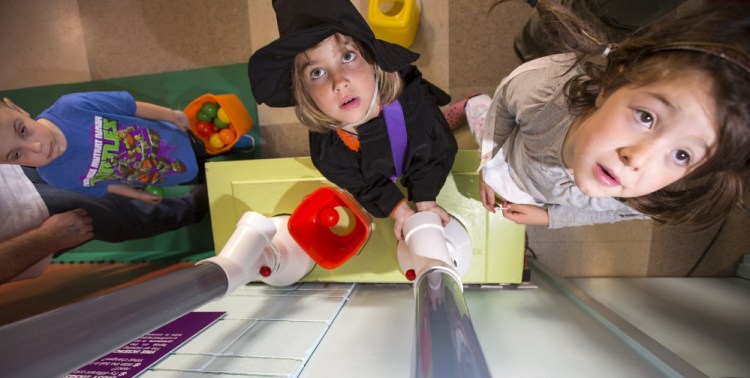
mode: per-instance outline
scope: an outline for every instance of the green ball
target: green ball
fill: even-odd
[[[212,120],[217,128],[222,129],[228,127],[229,123],[227,122],[225,122],[218,117],[217,117]]]
[[[150,185],[146,187],[144,191],[149,194],[157,196],[163,196],[164,194],[164,190],[162,187],[151,185]]]
[[[198,120],[203,121],[210,122],[213,118],[214,117],[207,114],[206,114],[202,109],[197,112],[196,116]]]
[[[210,102],[206,102],[201,106],[201,111],[211,118],[215,117],[219,108],[217,104]]]

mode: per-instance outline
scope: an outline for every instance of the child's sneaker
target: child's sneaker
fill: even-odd
[[[244,134],[236,142],[233,147],[234,150],[242,152],[252,152],[255,148],[255,139],[250,135]]]
[[[489,95],[481,94],[468,98],[464,106],[464,116],[472,133],[478,141],[482,136],[482,132],[488,111],[490,107],[492,100]]]
[[[474,94],[464,99],[449,105],[445,111],[444,115],[451,129],[454,130],[460,127],[464,124],[468,124],[475,135],[481,135],[481,129],[483,128],[485,118],[491,102],[491,98],[487,95],[483,94]],[[480,134],[476,134],[474,130],[479,130]]]
[[[454,130],[465,124],[467,120],[465,110],[465,106],[470,97],[454,103],[448,106],[444,112],[444,116],[451,130]]]

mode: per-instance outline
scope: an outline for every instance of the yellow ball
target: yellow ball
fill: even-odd
[[[223,108],[219,108],[216,114],[216,117],[224,123],[226,124],[230,123],[229,118]]]
[[[214,133],[209,137],[209,142],[213,147],[218,149],[224,147],[224,143],[221,139],[219,133]]]

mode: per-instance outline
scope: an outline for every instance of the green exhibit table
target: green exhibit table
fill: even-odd
[[[254,211],[269,217],[292,213],[305,196],[324,185],[332,186],[313,165],[309,157],[236,161],[210,162],[206,166],[215,250],[220,251],[235,229],[237,222],[246,211]],[[458,153],[452,171],[439,195],[437,201],[442,206],[467,229],[472,242],[473,252],[472,263],[467,273],[462,277],[465,283],[521,283],[524,258],[525,227],[512,223],[499,214],[492,214],[486,211],[478,199],[478,157],[474,150],[465,150]],[[368,240],[358,253],[340,266],[330,270],[316,266],[302,281],[361,282],[408,282],[400,270],[396,255],[397,242],[392,230],[393,224],[390,218],[373,218],[371,233]]]

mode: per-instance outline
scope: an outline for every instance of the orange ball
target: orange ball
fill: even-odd
[[[236,134],[231,128],[220,129],[219,134],[220,140],[225,144],[230,144],[234,142],[236,138]]]

